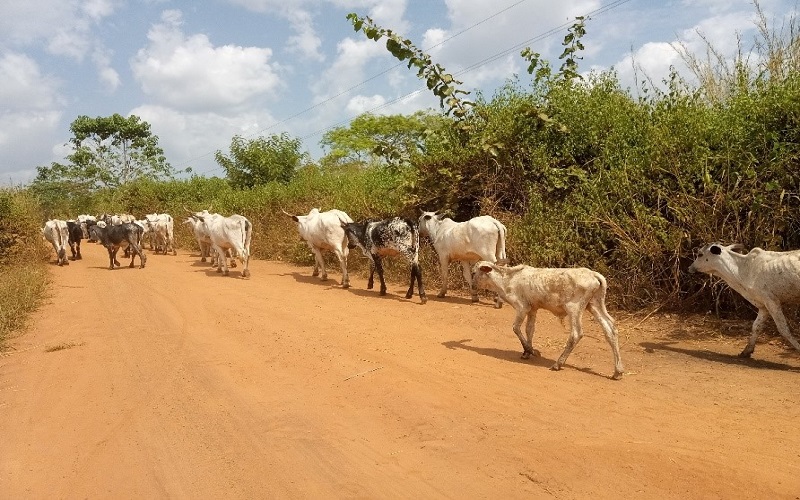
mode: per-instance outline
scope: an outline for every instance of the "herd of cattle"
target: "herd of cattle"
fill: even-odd
[[[612,350],[614,366],[613,380],[621,378],[624,372],[618,344],[618,335],[614,320],[606,309],[607,282],[604,276],[587,268],[536,268],[524,265],[508,267],[505,247],[506,227],[492,216],[481,216],[459,223],[437,212],[423,212],[418,221],[399,217],[355,222],[343,211],[334,209],[323,212],[315,208],[306,215],[285,214],[294,220],[301,238],[307,243],[315,257],[313,275],[327,280],[323,251],[333,251],[341,265],[343,289],[350,286],[347,264],[349,250],[358,247],[371,263],[367,289],[373,289],[375,270],[380,280],[380,295],[386,295],[382,258],[400,255],[410,263],[410,282],[405,298],[412,298],[416,284],[421,303],[427,303],[419,260],[420,236],[428,238],[439,259],[441,286],[437,296],[444,297],[447,292],[449,263],[459,261],[473,301],[478,302],[478,288],[495,292],[495,307],[500,308],[505,301],[517,311],[512,328],[523,348],[523,359],[540,353],[532,347],[537,310],[542,308],[568,320],[570,335],[564,350],[551,369],[559,371],[582,336],[582,314],[587,309],[599,324]],[[794,347],[800,351],[800,344],[791,334],[781,307],[782,303],[800,303],[800,251],[772,252],[756,248],[745,254],[736,252],[738,246],[713,243],[701,249],[689,270],[719,276],[759,309],[748,344],[739,356],[748,357],[753,353],[757,336],[771,315],[780,333]],[[81,259],[80,244],[82,239],[100,242],[108,249],[110,269],[120,266],[115,255],[121,247],[131,259],[129,267],[134,267],[135,256],[139,256],[141,269],[148,260],[141,247],[148,243],[151,251],[176,254],[173,218],[168,214],[149,214],[139,221],[129,215],[103,215],[99,216],[81,215],[74,220],[48,220],[42,232],[56,252],[58,265],[68,264],[66,248],[70,248],[73,260]],[[228,259],[235,268],[235,258],[243,264],[242,277],[250,277],[249,265],[252,224],[246,217],[235,214],[227,217],[204,210],[190,213],[184,223],[189,224],[200,248],[202,263],[209,259],[217,271],[228,275]],[[520,328],[527,318],[525,333]]]

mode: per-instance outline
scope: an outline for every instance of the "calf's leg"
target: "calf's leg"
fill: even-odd
[[[612,349],[614,361],[614,373],[611,379],[618,380],[622,377],[624,370],[620,354],[618,342],[618,333],[613,319],[608,313],[603,303],[597,303],[593,301],[589,304],[588,308],[603,330],[607,341]]]
[[[444,255],[440,255],[439,258],[440,273],[441,279],[441,286],[439,291],[437,297],[441,298],[445,297],[447,290],[448,286],[449,264],[450,262],[448,256]]]
[[[800,344],[797,340],[791,333],[786,319],[782,311],[780,303],[774,302],[768,302],[766,305],[776,325],[778,330],[785,340],[791,344],[795,349],[800,350]]]
[[[512,328],[519,340],[523,348],[523,353],[521,357],[523,359],[527,359],[532,355],[537,355],[531,344],[522,333],[521,326],[526,317],[528,317],[531,307],[530,305],[521,305],[515,308],[517,312]],[[533,327],[525,327],[529,329]],[[532,338],[532,331],[531,336]]]
[[[749,358],[753,353],[758,336],[762,329],[770,314],[766,307],[762,306],[759,308],[757,317],[753,323],[751,329],[751,335],[747,344],[743,351],[738,356],[744,358]]]
[[[570,334],[564,350],[556,362],[551,368],[553,370],[560,370],[565,363],[568,357],[583,335],[582,332],[582,312],[584,308],[583,305],[571,304],[567,304],[565,308],[570,326]]]

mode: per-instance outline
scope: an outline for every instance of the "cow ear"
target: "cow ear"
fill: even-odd
[[[480,271],[481,271],[484,273],[489,273],[494,270],[493,269],[491,266],[485,265],[483,265],[479,267]]]
[[[295,222],[299,222],[299,220],[298,216],[294,215],[291,215],[291,217]]]
[[[710,248],[710,252],[715,255],[720,255],[721,253],[721,248],[717,245],[712,245]]]

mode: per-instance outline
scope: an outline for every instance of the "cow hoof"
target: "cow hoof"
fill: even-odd
[[[495,302],[494,307],[496,309],[501,309],[502,307],[502,302]]]
[[[312,277],[316,277],[319,276],[319,271],[316,271],[312,272]]]
[[[413,293],[407,293],[405,296],[406,299],[411,299],[413,297]]]
[[[328,276],[326,275],[324,275],[320,277],[321,282],[322,281],[326,281],[328,280]]]
[[[134,268],[134,264],[135,263],[131,262],[128,267],[130,268]]]
[[[224,270],[226,271],[223,271],[223,274],[224,276],[228,276],[229,275],[229,271],[228,270]]]
[[[202,263],[206,262],[206,258],[204,257],[202,257],[201,260],[201,262],[204,262]]]
[[[477,303],[479,302],[479,298],[478,296],[475,296],[471,297],[471,302],[473,303]]]
[[[738,356],[739,358],[743,358],[746,359],[751,357],[753,351],[743,350]]]
[[[446,292],[441,292],[441,290],[438,294],[437,292],[437,297],[440,298],[444,298],[446,296]]]
[[[342,283],[341,287],[345,289],[350,288],[350,284],[348,283]]]
[[[423,304],[423,305],[427,303],[427,297],[421,296],[423,297],[420,297],[421,304]]]
[[[615,372],[611,378],[613,379],[611,380],[619,380],[622,378],[623,374],[623,372],[616,372],[615,370]]]
[[[250,276],[250,271],[247,269],[245,269],[242,273],[243,277],[249,278]]]
[[[559,363],[554,363],[550,368],[550,370],[555,371],[560,371],[562,367]]]
[[[69,265],[69,261],[64,261],[64,265]]]
[[[216,271],[218,273],[222,273],[222,272],[221,268],[217,268]]]
[[[385,296],[387,294],[386,290],[380,290],[379,295],[381,296]]]

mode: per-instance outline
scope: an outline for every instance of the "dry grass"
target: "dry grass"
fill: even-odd
[[[69,349],[74,347],[78,347],[84,345],[84,343],[78,343],[71,342],[67,343],[63,343],[53,346],[45,348],[45,352],[54,352]]]
[[[26,326],[29,316],[41,303],[50,280],[45,262],[36,262],[0,265],[0,350],[3,350],[10,335]]]

